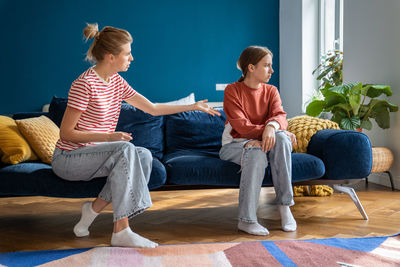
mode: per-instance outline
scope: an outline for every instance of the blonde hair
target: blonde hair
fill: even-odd
[[[129,32],[125,30],[112,27],[108,26],[104,27],[99,33],[98,23],[88,24],[83,30],[83,34],[86,39],[86,41],[90,39],[95,39],[87,52],[85,60],[92,62],[99,62],[103,60],[105,55],[109,53],[114,55],[118,55],[122,50],[121,46],[127,43],[132,43],[132,38]]]
[[[238,82],[240,82],[244,80],[247,74],[248,70],[248,65],[253,64],[251,65],[256,65],[262,58],[269,54],[269,55],[273,56],[272,52],[266,47],[258,46],[249,46],[242,52],[237,62],[237,68],[242,71],[242,75],[239,79]]]

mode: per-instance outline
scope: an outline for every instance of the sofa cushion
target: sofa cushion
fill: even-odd
[[[167,184],[184,185],[215,185],[222,186],[239,187],[240,181],[240,166],[231,162],[219,159],[218,152],[210,152],[191,150],[180,150],[166,155],[163,159],[167,172]],[[315,179],[322,177],[325,171],[324,166],[321,160],[314,156],[302,153],[292,154],[292,181],[297,182]],[[270,174],[270,168],[268,167],[265,178],[263,182],[263,186],[272,186],[272,181]]]
[[[62,98],[54,96],[53,97],[49,107],[49,116],[55,124],[59,127],[60,127],[63,116],[67,106],[67,102],[68,102],[67,98]]]
[[[137,146],[141,146],[149,149],[154,156],[161,158],[164,150],[164,145],[163,116],[153,116],[138,109],[126,103],[122,103],[119,119],[116,129],[116,131],[122,131],[132,133],[133,139],[130,141]],[[63,115],[67,106],[67,99],[54,96],[49,107],[49,117],[60,127]]]
[[[141,146],[149,149],[154,156],[161,158],[163,154],[164,146],[163,116],[153,116],[138,109],[128,104],[123,103],[121,107],[121,111],[118,123],[115,131],[122,131],[132,133],[132,138],[131,142],[137,146]]]
[[[6,116],[0,116],[0,151],[1,161],[5,163],[17,164],[24,161],[29,160],[37,160],[38,158],[28,143],[20,132],[15,121],[11,118]]]
[[[59,138],[59,128],[55,125],[53,121],[46,116],[42,116],[38,117],[19,120],[15,120],[18,128],[30,145],[35,152],[44,163],[50,164],[51,162],[56,143]]]
[[[96,197],[106,182],[106,178],[97,178],[90,181],[68,181],[60,178],[54,174],[50,165],[39,162],[24,162],[19,164],[3,166],[0,170],[0,176],[1,186],[0,195],[5,196],[40,196],[63,197],[73,198]],[[148,185],[149,189],[154,189],[163,185],[166,180],[166,173],[165,168],[159,160],[154,157],[152,171],[149,183]]]
[[[200,111],[191,111],[165,116],[165,131],[166,153],[170,153],[186,149],[192,150],[217,151],[221,148],[221,139],[226,119],[225,113],[223,112],[222,108],[216,108],[221,114],[221,116],[213,116]]]

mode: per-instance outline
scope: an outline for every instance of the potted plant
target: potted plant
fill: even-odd
[[[316,67],[312,73],[314,75],[319,74],[315,79],[321,82],[318,88],[314,90],[314,92],[310,99],[304,103],[304,108],[314,100],[322,99],[323,97],[320,90],[324,88],[325,84],[328,83],[335,86],[341,85],[343,82],[343,52],[339,50],[329,50],[325,55],[321,56],[321,63]],[[330,119],[330,114],[323,112],[319,117],[321,118]]]
[[[374,119],[379,127],[386,129],[390,127],[390,119],[389,112],[394,112],[398,111],[398,106],[378,97],[382,95],[391,96],[392,92],[390,86],[386,85],[368,84],[357,83],[349,84],[345,84],[334,86],[327,82],[325,82],[324,88],[320,90],[323,99],[316,99],[310,102],[306,108],[306,114],[310,116],[317,116],[322,112],[328,112],[333,115],[331,120],[337,122],[342,129],[349,130],[363,129],[372,130],[372,123],[370,119]]]
[[[315,80],[323,81],[322,82],[318,89],[324,88],[325,84],[328,83],[335,86],[341,85],[343,82],[343,52],[339,50],[331,50],[325,55],[321,56],[321,62],[312,73],[313,76],[318,70],[319,74]]]

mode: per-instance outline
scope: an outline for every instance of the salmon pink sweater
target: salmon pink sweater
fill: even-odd
[[[244,82],[236,82],[226,86],[224,93],[224,111],[227,117],[223,139],[223,144],[234,140],[228,140],[231,139],[246,139],[261,140],[264,129],[266,125],[272,122],[278,122],[280,130],[286,130],[288,124],[286,118],[286,113],[283,109],[279,93],[276,87],[268,84],[263,84],[258,88],[256,89],[246,86]]]

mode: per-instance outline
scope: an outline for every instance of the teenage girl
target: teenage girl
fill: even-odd
[[[241,174],[239,200],[239,218],[238,229],[248,233],[256,235],[268,235],[269,231],[258,223],[256,214],[260,192],[266,169],[269,163],[271,168],[272,178],[276,194],[276,201],[281,215],[282,229],[286,231],[295,231],[297,226],[289,207],[294,204],[291,180],[291,157],[292,145],[296,145],[295,135],[286,131],[287,125],[286,114],[282,107],[282,103],[277,88],[271,85],[267,84],[273,72],[272,65],[272,52],[265,47],[251,46],[243,51],[236,65],[243,73],[238,81],[227,86],[224,92],[224,108],[227,118],[222,138],[222,147],[220,151],[220,158],[241,165]]]
[[[157,244],[133,232],[129,226],[129,219],[141,213],[152,205],[147,185],[149,180],[152,166],[152,156],[148,149],[138,147],[129,142],[132,138],[131,133],[115,131],[119,116],[122,100],[154,116],[177,113],[192,110],[199,110],[214,115],[221,115],[206,104],[206,100],[200,101],[192,105],[178,105],[154,104],[133,89],[117,72],[127,71],[133,59],[131,52],[132,37],[126,30],[110,27],[104,27],[99,33],[97,24],[88,24],[83,33],[87,39],[94,39],[87,53],[86,59],[97,64],[84,72],[72,83],[68,96],[68,104],[60,128],[60,138],[57,143],[52,162],[52,166],[55,173],[62,178],[70,181],[89,180],[99,177],[107,176],[107,182],[98,196],[93,202],[85,202],[82,207],[82,213],[80,221],[74,226],[74,234],[79,237],[90,235],[88,229],[95,218],[106,206],[112,202],[114,226],[111,242],[111,246],[136,247],[148,247],[155,248]]]

